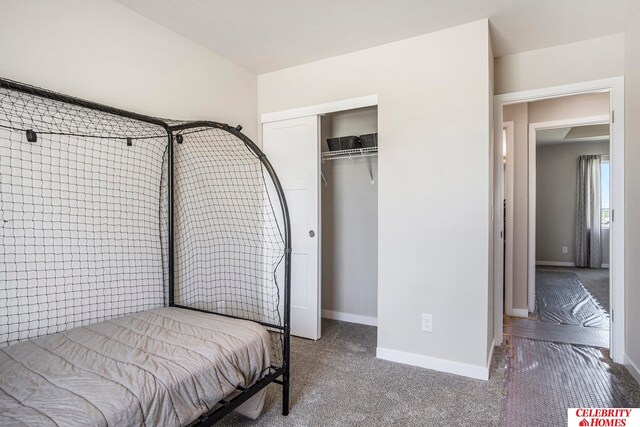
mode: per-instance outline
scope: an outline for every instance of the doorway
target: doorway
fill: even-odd
[[[377,106],[361,108],[325,114],[321,118],[321,221],[322,227],[321,240],[322,244],[321,269],[321,317],[330,319],[377,326],[377,255],[378,251],[377,214],[378,199],[377,124]]]
[[[609,215],[616,217],[610,224],[610,271],[611,329],[610,334],[611,354],[614,361],[622,363],[624,340],[624,275],[624,217],[618,213],[624,208],[623,178],[624,170],[624,144],[622,119],[615,120],[613,116],[623,117],[623,104],[622,77],[599,81],[495,96],[495,107],[496,129],[503,131],[503,123],[512,121],[506,110],[507,106],[517,109],[517,105],[544,101],[555,106],[555,114],[563,97],[595,96],[606,97],[610,104],[604,114],[582,114],[583,123],[568,122],[566,118],[560,119],[541,116],[526,118],[524,132],[528,140],[525,146],[524,169],[528,171],[524,185],[517,177],[505,183],[505,192],[496,197],[496,207],[506,201],[507,220],[505,226],[506,235],[504,275],[504,290],[501,275],[497,275],[494,297],[495,313],[496,341],[501,343],[503,320],[502,313],[524,317],[536,312],[535,275],[536,261],[551,261],[536,259],[536,204],[535,179],[528,179],[531,173],[535,174],[536,143],[538,131],[569,132],[566,128],[587,125],[610,124],[610,153],[608,162],[611,178]],[[510,225],[508,193],[510,184],[515,191],[516,205],[512,209],[513,218]],[[525,192],[525,214],[518,210],[518,187],[522,198],[523,184]],[[514,247],[509,251],[509,239],[518,233],[526,235],[524,247],[521,239],[513,241]],[[554,249],[564,254],[565,246],[568,254],[571,243],[561,244],[552,243]],[[510,155],[507,148],[507,164],[504,170],[508,176]],[[499,173],[496,167],[496,180],[503,180],[505,172]],[[515,168],[522,170],[523,166],[514,157]],[[502,150],[495,149],[495,158],[503,155]],[[516,143],[515,154],[524,148]],[[510,281],[507,275],[510,268],[514,270]],[[496,140],[500,140],[502,133],[496,132]],[[514,134],[518,135],[518,126],[516,122]],[[509,264],[509,254],[513,257]],[[527,285],[518,287],[523,282]],[[513,230],[509,236],[510,226]]]
[[[550,101],[527,102],[529,136],[528,181],[529,185],[528,222],[528,237],[522,233],[513,235],[515,246],[524,247],[525,237],[529,238],[528,269],[526,282],[522,269],[513,279],[514,303],[517,307],[506,320],[505,332],[513,336],[609,348],[609,342],[609,212],[609,181],[608,177],[610,141],[609,110],[609,96],[605,93],[594,93],[557,98]],[[532,120],[554,116],[579,116],[585,114],[585,108],[590,113],[603,113],[603,116],[591,116],[531,123]],[[508,116],[512,114],[514,106],[504,108]],[[523,170],[515,175],[523,178]]]
[[[321,317],[370,325],[377,324],[377,173],[377,95],[363,97],[272,113],[262,115],[262,148],[279,176],[289,206],[292,234],[291,311],[291,335],[316,340],[321,337]]]

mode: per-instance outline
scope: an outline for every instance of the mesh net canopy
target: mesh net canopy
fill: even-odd
[[[65,102],[52,96],[45,98],[29,92],[0,88],[0,303],[0,346],[168,304],[169,213],[168,160],[169,137],[163,122],[153,123]],[[199,309],[282,327],[284,295],[279,283],[285,250],[277,197],[272,181],[259,157],[238,135],[225,129],[205,126],[178,131],[182,143],[173,142],[174,304]],[[273,364],[282,363],[283,330],[271,327]]]

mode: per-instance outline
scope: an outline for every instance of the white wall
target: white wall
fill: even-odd
[[[529,103],[529,123],[535,123],[571,119],[584,117],[603,116],[609,116],[609,110],[610,96],[608,92],[587,94],[569,96],[539,101]]]
[[[60,0],[56,1],[40,0],[20,1],[0,0],[0,76],[140,113],[180,119],[206,119],[243,125],[246,133],[253,139],[257,136],[256,108],[257,80],[255,75],[177,34],[110,0]]]
[[[625,119],[626,127],[625,144],[626,188],[625,200],[626,206],[625,217],[635,219],[640,215],[640,163],[640,14],[638,14],[628,29],[626,35],[625,94]],[[625,324],[626,347],[625,351],[630,370],[635,376],[636,380],[640,382],[640,322],[640,310],[638,310],[638,301],[640,301],[640,246],[640,221],[631,220],[626,222],[625,259],[626,263],[625,284],[626,326]]]
[[[596,116],[609,114],[609,93],[597,93],[570,96],[527,103],[509,105],[504,108],[504,121],[514,121],[514,227],[513,236],[514,240],[513,273],[513,308],[518,309],[527,309],[528,257],[528,144],[529,124],[544,122]]]
[[[488,22],[484,20],[462,26],[258,76],[258,96],[259,114],[374,94],[378,95],[379,160],[378,225],[379,246],[378,271],[378,354],[383,357],[476,376],[486,375],[488,320],[489,234],[490,188],[489,149],[489,97],[490,92]],[[420,331],[421,313],[433,313],[433,334]]]
[[[536,262],[552,262],[575,263],[575,227],[576,205],[577,171],[578,159],[580,155],[603,154],[609,154],[609,140],[603,141],[591,141],[538,145],[536,157]],[[609,263],[609,234],[608,229],[602,229],[602,263]],[[567,253],[562,253],[562,247],[567,247]]]
[[[377,318],[378,248],[378,201],[377,156],[368,158],[338,159],[324,162],[321,167],[327,183],[321,185],[322,200],[322,309],[326,310],[371,318]],[[321,121],[322,125],[321,136],[323,151],[327,150],[326,139],[334,137],[365,134],[377,132],[377,106],[324,115]],[[366,161],[371,162],[374,181],[372,185]]]
[[[620,33],[615,35],[515,54],[501,57],[495,59],[495,81],[497,94],[513,92],[592,80],[623,75],[625,67],[624,63],[624,34]]]

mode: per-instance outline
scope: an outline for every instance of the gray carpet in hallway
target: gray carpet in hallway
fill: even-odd
[[[488,382],[381,360],[375,357],[376,339],[376,328],[367,326],[322,319],[323,338],[316,342],[292,337],[291,413],[287,418],[281,415],[281,386],[269,385],[264,412],[258,420],[252,421],[233,413],[221,421],[220,425],[237,426],[259,425],[264,426],[493,426],[502,425],[501,404],[504,386],[505,363],[502,351],[496,348],[491,378]]]
[[[609,269],[598,269],[576,268],[574,272],[580,279],[583,284],[591,294],[600,304],[607,313],[610,313],[609,282]]]

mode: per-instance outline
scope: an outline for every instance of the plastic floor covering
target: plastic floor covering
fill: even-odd
[[[536,313],[539,320],[506,317],[504,324],[504,333],[508,335],[523,338],[605,348],[609,348],[609,318],[606,312],[584,286],[576,274],[572,272],[550,271],[538,271],[536,273]]]
[[[609,329],[609,319],[607,313],[585,288],[575,273],[567,272],[536,271],[536,308],[540,321],[566,325],[570,325],[605,329]]]
[[[506,317],[504,326],[508,363],[503,410],[505,426],[565,426],[567,422],[567,409],[578,407],[608,407],[619,408],[631,406],[619,381],[601,350],[595,347],[609,348],[609,318],[606,312],[587,290],[574,272],[536,271],[536,312],[539,320]]]
[[[570,325],[564,325],[528,319],[506,317],[504,323],[504,333],[507,335],[538,340],[590,346],[605,348],[609,348],[609,333],[608,329],[596,328],[592,328]]]
[[[508,398],[503,399],[505,426],[567,426],[567,408],[584,407],[604,407],[621,408],[630,406],[622,388],[600,350],[591,347],[532,340],[516,337],[506,337],[509,366],[505,391]]]

